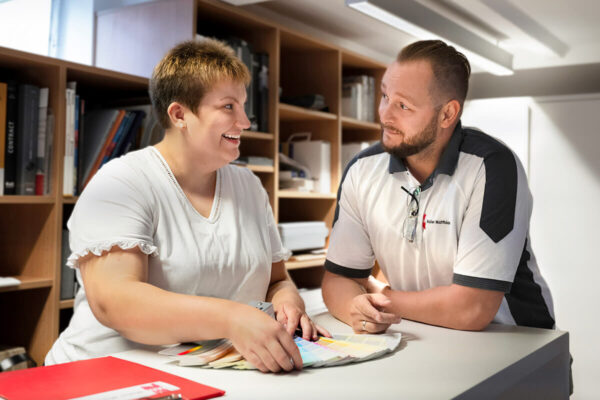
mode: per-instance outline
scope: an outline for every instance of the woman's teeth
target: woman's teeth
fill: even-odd
[[[228,139],[233,140],[239,140],[241,136],[228,135],[224,134],[222,136]]]

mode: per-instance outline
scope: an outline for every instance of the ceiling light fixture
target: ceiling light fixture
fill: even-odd
[[[491,43],[436,12],[412,0],[346,0],[346,5],[403,31],[421,40],[440,39],[453,46],[459,51],[463,52],[472,63],[495,75],[512,75],[512,54]]]

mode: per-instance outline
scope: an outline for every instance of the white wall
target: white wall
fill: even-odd
[[[530,185],[534,198],[534,205],[531,226],[531,242],[539,264],[553,293],[558,328],[569,331],[571,353],[574,359],[573,369],[575,392],[571,399],[600,399],[600,375],[597,371],[600,363],[600,291],[598,285],[600,281],[600,209],[600,130],[598,120],[600,113],[600,95],[559,98],[535,102],[531,109]]]
[[[513,98],[479,99],[465,102],[464,110],[461,119],[463,126],[471,127],[475,127],[492,136],[496,137],[507,145],[518,157],[523,165],[527,174],[529,174],[528,159],[529,161],[529,109],[532,99],[527,97],[517,97]]]
[[[91,65],[93,60],[94,22],[94,0],[54,0],[58,19],[55,23],[58,24],[54,33],[56,37],[52,37],[53,41],[50,50],[51,56],[79,63]]]
[[[50,29],[51,0],[18,0],[0,3],[0,46],[11,48],[43,55],[48,55],[48,48]]]
[[[574,359],[573,370],[575,392],[571,399],[600,399],[600,374],[596,371],[600,362],[600,311],[600,291],[597,287],[600,280],[600,233],[600,163],[600,126],[597,121],[600,111],[600,94],[543,98],[501,98],[466,101],[462,124],[475,126],[502,140],[516,152],[524,165],[529,165],[528,177],[534,203],[530,229],[532,247],[543,275],[547,281],[553,295],[557,328],[570,332],[570,350]]]

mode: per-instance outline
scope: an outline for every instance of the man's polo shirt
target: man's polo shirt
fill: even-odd
[[[379,143],[359,153],[346,167],[338,194],[338,202],[325,267],[328,271],[351,278],[367,278],[376,259],[393,290],[419,291],[452,283],[471,287],[504,292],[505,296],[494,321],[499,323],[550,328],[554,327],[553,304],[548,287],[540,273],[528,238],[532,201],[524,170],[516,155],[502,143],[478,130],[464,128],[459,122],[434,172],[422,184],[413,177],[402,161],[388,154]],[[416,234],[413,243],[403,236],[404,225],[409,213],[411,198],[401,187],[411,192],[420,187]]]

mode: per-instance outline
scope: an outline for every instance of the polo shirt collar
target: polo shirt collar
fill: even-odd
[[[462,142],[462,125],[460,121],[457,124],[449,141],[436,168],[427,181],[431,181],[433,177],[440,173],[443,173],[449,175],[453,175],[459,158],[460,146]],[[407,170],[403,160],[396,157],[390,154],[389,169],[389,173],[391,174],[399,172],[404,172]]]
[[[463,139],[461,122],[459,121],[457,124],[437,166],[432,175],[436,175],[439,173],[443,173],[447,175],[453,175],[457,165],[459,156],[460,148]]]

